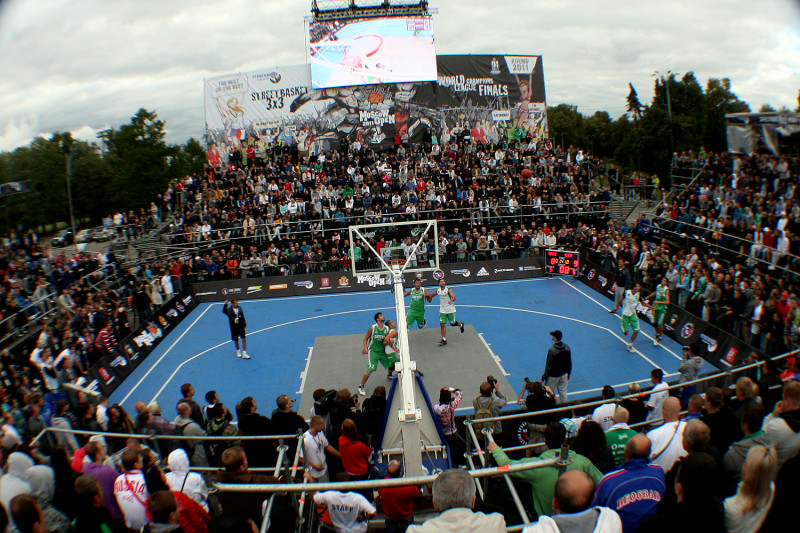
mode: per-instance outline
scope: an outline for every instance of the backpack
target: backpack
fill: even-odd
[[[493,397],[490,397],[486,407],[481,407],[480,399],[480,395],[476,397],[475,401],[480,408],[476,412],[474,417],[473,428],[478,435],[478,437],[484,428],[493,428],[493,422],[478,422],[479,419],[489,418],[494,416],[490,409],[493,401]]]
[[[208,441],[207,447],[209,452],[208,456],[215,465],[221,464],[221,457],[224,450],[231,447],[241,445],[241,440],[236,439],[230,440],[220,440]],[[235,437],[239,435],[238,427],[234,426],[227,419],[220,422],[212,419],[208,421],[207,428],[207,433],[211,436],[226,436]]]
[[[176,440],[177,444],[177,448],[183,449],[186,453],[191,464],[192,458],[196,444],[192,445],[189,444],[191,441],[187,439],[179,439],[181,440]],[[184,429],[192,422],[190,422],[177,427],[177,435],[184,435]]]

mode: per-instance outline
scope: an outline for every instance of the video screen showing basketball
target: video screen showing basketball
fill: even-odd
[[[434,81],[437,77],[436,57],[432,16],[416,17],[394,17],[320,21],[310,25],[310,45],[312,88],[319,89],[371,84]]]

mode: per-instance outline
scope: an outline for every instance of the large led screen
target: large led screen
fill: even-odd
[[[320,21],[310,25],[310,48],[312,87],[316,89],[386,83],[400,83],[437,80],[437,70],[432,17],[394,17]]]

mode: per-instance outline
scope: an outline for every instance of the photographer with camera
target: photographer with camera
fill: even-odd
[[[507,404],[507,400],[500,390],[498,382],[493,376],[489,375],[486,382],[480,384],[480,394],[473,400],[473,407],[475,411],[475,419],[478,420],[482,418],[498,417],[501,408]],[[499,420],[492,423],[493,434],[495,438],[502,433],[502,424]],[[476,423],[475,426],[478,431],[482,428],[483,424]]]
[[[547,410],[555,408],[556,404],[555,397],[553,390],[538,381],[531,381],[526,376],[525,381],[525,386],[519,397],[518,403],[525,406],[529,412],[534,412]],[[539,447],[529,449],[525,452],[527,457],[537,456],[547,449],[544,445],[544,430],[549,423],[556,421],[556,414],[546,414],[531,417],[526,420],[528,429],[528,445],[543,444]]]

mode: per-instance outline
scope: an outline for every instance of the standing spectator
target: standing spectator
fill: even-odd
[[[257,402],[249,395],[237,405],[237,412],[240,430],[243,436],[265,436],[273,434],[271,419],[256,412]],[[272,440],[245,440],[244,445],[249,462],[252,466],[261,467],[274,466],[275,456],[275,448]]]
[[[620,406],[628,410],[629,414],[628,424],[637,424],[646,420],[648,413],[639,384],[634,382],[629,385],[627,394],[629,397],[624,399],[620,402]]]
[[[435,518],[430,519],[421,525],[412,525],[406,531],[410,533],[443,533],[470,532],[493,533],[506,533],[506,524],[503,516],[497,513],[486,514],[472,511],[476,500],[476,489],[474,479],[465,470],[446,470],[437,476],[432,488],[434,508],[441,514]]]
[[[44,516],[36,500],[32,495],[26,494],[21,494],[14,497],[11,501],[8,508],[13,521],[9,524],[9,529],[13,528],[20,533],[40,533],[48,530],[48,525],[45,520]]]
[[[727,451],[731,444],[742,436],[739,427],[739,422],[724,403],[724,395],[722,390],[718,387],[711,387],[706,391],[705,404],[706,414],[700,418],[710,429],[711,437],[710,446],[718,450],[723,454]]]
[[[680,410],[680,403],[677,398],[669,397],[663,403],[663,424],[647,433],[652,445],[652,455],[650,460],[663,468],[665,472],[669,471],[677,460],[688,454],[683,447],[682,441],[686,423],[679,420]]]
[[[609,430],[609,429],[614,423],[614,413],[616,409],[616,403],[613,401],[600,405],[594,411],[591,418],[600,425],[604,432]],[[613,400],[615,396],[615,392],[613,387],[609,385],[605,385],[602,390],[602,396],[604,400]]]
[[[142,471],[142,460],[138,451],[131,449],[126,449],[122,455],[122,463],[123,473],[116,480],[114,486],[114,494],[118,504],[124,516],[125,524],[130,528],[138,531],[150,521],[146,512],[146,503],[149,496],[146,486],[144,475]]]
[[[183,493],[196,502],[208,513],[209,507],[207,501],[208,493],[208,489],[201,474],[189,471],[190,464],[189,459],[184,449],[176,449],[169,454],[167,462],[170,471],[166,476],[166,482],[172,491]]]
[[[511,475],[529,482],[533,490],[533,499],[535,511],[539,516],[552,514],[553,510],[552,504],[555,484],[560,474],[557,467],[552,466],[512,473]],[[560,454],[560,450],[566,439],[566,428],[560,423],[552,423],[545,429],[545,441],[548,449],[536,459],[527,458],[519,460],[510,460],[502,449],[494,441],[488,445],[487,451],[491,452],[496,463],[500,466],[534,460],[555,458]],[[589,474],[596,483],[602,478],[602,473],[585,457],[573,451],[569,451],[572,463],[567,466],[567,470],[581,470]]]
[[[669,395],[667,383],[663,383],[663,371],[659,368],[651,370],[651,381],[654,385],[649,394],[649,398],[645,404],[648,414],[646,420],[653,421],[652,426],[657,426],[663,424],[660,420],[662,417],[662,405]]]
[[[105,446],[96,441],[90,441],[86,446],[86,456],[91,460],[83,465],[83,474],[89,476],[93,476],[101,489],[104,504],[115,520],[121,520],[123,516],[114,494],[114,485],[119,474],[115,469],[104,464],[107,458]]]
[[[505,397],[499,389],[499,384],[496,379],[492,378],[491,376],[487,376],[488,381],[481,384],[479,389],[480,393],[473,401],[473,405],[476,415],[476,419],[479,419],[481,413],[485,413],[493,417],[499,417],[501,408],[505,406],[507,402]],[[502,434],[502,422],[498,420],[492,423],[493,435],[496,436]]]
[[[376,515],[376,508],[363,496],[356,492],[326,491],[312,495],[314,503],[319,506],[327,507],[332,524],[337,533],[366,533],[368,526],[368,520]],[[349,476],[345,473],[340,473],[337,477],[337,481],[349,481]]]
[[[763,421],[765,416],[765,409],[760,403],[744,406],[741,426],[745,437],[733,443],[723,457],[723,463],[726,473],[735,484],[740,481],[743,466],[750,449],[756,446],[768,446],[772,444],[773,438],[762,430]]]
[[[378,488],[378,493],[382,502],[383,511],[386,518],[386,533],[404,533],[414,521],[414,504],[413,499],[421,494],[418,486],[409,485],[401,487]],[[390,461],[387,467],[387,474],[386,479],[396,479],[402,477],[402,464],[397,461]]]
[[[783,400],[777,403],[773,411],[764,420],[763,428],[767,435],[771,436],[778,451],[780,461],[783,462],[791,457],[796,451],[796,445],[792,446],[796,434],[800,432],[800,382],[792,380],[785,383],[783,390]]]
[[[775,492],[774,480],[778,471],[778,462],[777,453],[774,448],[758,445],[751,448],[748,453],[741,472],[741,482],[735,495],[724,500],[725,518],[725,525],[728,533],[746,533],[759,531],[773,503]]]
[[[571,351],[568,345],[561,340],[563,336],[561,330],[555,330],[550,332],[551,337],[554,344],[548,351],[542,382],[547,386],[557,393],[559,402],[563,404],[567,401],[567,389],[572,370]]]
[[[183,396],[180,402],[187,404],[190,408],[190,414],[189,418],[195,422],[201,427],[205,427],[205,422],[202,409],[198,403],[192,399],[196,393],[191,383],[184,383],[181,387],[181,393]]]
[[[340,458],[340,452],[330,445],[324,433],[325,421],[321,416],[313,415],[310,421],[310,428],[304,433],[302,441],[303,445],[301,449],[301,457],[306,465],[311,467],[310,473],[312,481],[317,482],[327,482],[329,479],[326,458],[326,452]]]
[[[42,465],[36,465],[27,470],[27,475],[32,488],[32,494],[36,499],[46,525],[46,531],[49,533],[68,533],[72,531],[70,520],[65,514],[53,506],[53,500],[55,493],[55,475],[53,470],[50,466]]]
[[[277,477],[251,473],[248,469],[248,459],[243,448],[236,446],[223,451],[222,462],[223,468],[216,471],[216,479],[217,483],[236,484],[272,484],[280,482]],[[224,513],[234,513],[248,518],[260,524],[262,520],[261,510],[264,499],[263,493],[223,492],[219,492],[219,500]]]
[[[678,368],[680,375],[678,382],[680,384],[696,380],[699,372],[702,367],[704,362],[702,357],[695,355],[694,348],[690,345],[685,345],[682,349],[684,358]],[[681,405],[684,409],[688,404],[689,398],[695,393],[696,385],[690,385],[681,388]]]
[[[570,470],[561,475],[555,485],[553,507],[555,513],[552,517],[540,516],[538,522],[524,528],[523,533],[549,533],[555,531],[594,531],[610,533],[623,533],[623,524],[619,514],[606,506],[591,506],[595,496],[595,481],[587,474],[577,470]]]
[[[529,412],[545,411],[555,408],[556,404],[554,391],[539,381],[528,381],[520,396],[518,403],[523,403],[522,396],[527,390],[527,395],[524,400],[524,404]],[[528,445],[542,445],[535,448],[531,448],[526,451],[526,457],[537,456],[544,451],[544,431],[547,425],[555,420],[555,414],[543,414],[527,418],[528,440]]]
[[[173,422],[176,428],[176,434],[183,436],[207,436],[206,431],[190,417],[192,415],[190,406],[182,401],[176,407],[178,415]],[[180,446],[187,450],[192,466],[205,467],[209,465],[203,442],[199,440],[189,439],[181,439]]]
[[[272,431],[277,435],[289,435],[303,433],[310,428],[303,418],[296,412],[292,410],[294,400],[286,395],[281,395],[276,399],[277,409],[272,412],[271,423],[272,421]],[[287,457],[294,457],[297,444],[295,438],[287,442],[288,448],[287,453]]]
[[[75,518],[74,522],[75,530],[84,533],[132,533],[130,529],[117,519],[113,518],[107,507],[103,506],[104,494],[96,478],[89,475],[80,475],[74,482],[74,488],[76,499]],[[110,495],[113,499],[113,490]]]
[[[439,402],[433,408],[440,427],[447,440],[451,459],[453,464],[461,464],[463,460],[463,453],[466,451],[464,442],[458,433],[458,428],[455,421],[455,411],[460,403],[463,396],[461,390],[450,387],[444,387],[440,389]]]
[[[32,459],[26,454],[19,452],[13,452],[8,458],[6,469],[6,474],[0,478],[0,503],[5,509],[10,509],[10,505],[13,498],[21,494],[31,494],[32,488],[27,478],[27,472],[34,464]],[[14,524],[10,522],[9,527],[9,533],[17,533]]]
[[[660,466],[650,463],[651,445],[650,440],[644,435],[636,433],[628,441],[624,448],[624,463],[621,469],[605,475],[598,484],[594,504],[611,508],[617,512],[621,518],[624,533],[634,533],[644,519],[657,514],[666,489],[664,471]]]
[[[344,470],[347,472],[352,480],[366,480],[369,472],[369,460],[373,452],[371,448],[362,442],[355,424],[352,420],[348,419],[343,421],[341,428],[341,435],[339,438],[339,451]]]

